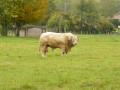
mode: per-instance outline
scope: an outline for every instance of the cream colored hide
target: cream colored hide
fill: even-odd
[[[46,32],[48,33],[43,33],[40,37],[40,43],[39,52],[41,47],[42,53],[42,57],[46,57],[46,52],[48,52],[48,47],[52,48],[53,52],[55,50],[53,49],[60,48],[62,51],[62,55],[64,55],[64,52],[66,56],[68,52],[70,52],[72,47],[76,45],[78,40],[79,40],[79,38],[71,33],[60,33]]]

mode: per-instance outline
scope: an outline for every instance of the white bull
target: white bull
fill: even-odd
[[[76,45],[78,40],[79,40],[79,38],[71,33],[60,33],[46,32],[48,33],[43,33],[40,37],[40,43],[39,50],[40,52],[40,48],[41,46],[42,53],[42,57],[46,57],[46,52],[48,52],[48,47],[52,48],[53,52],[55,50],[53,49],[60,48],[62,50],[62,54],[63,56],[65,52],[66,56],[68,52],[70,52],[72,47]]]

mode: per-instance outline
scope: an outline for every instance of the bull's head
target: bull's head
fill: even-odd
[[[73,46],[77,45],[77,41],[81,40],[76,36],[73,35],[69,37],[69,45],[73,47]]]

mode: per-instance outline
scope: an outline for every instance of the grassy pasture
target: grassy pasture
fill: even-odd
[[[54,53],[50,48],[48,53],[47,54],[47,58],[42,58],[38,53],[39,39],[37,38],[31,38],[9,37],[0,37],[0,90],[27,90],[25,89],[32,90],[120,90],[120,35],[78,35],[81,40],[79,41],[77,46],[73,47],[71,52],[70,53],[69,52],[67,57],[65,56],[61,56],[61,51],[60,49],[56,49]]]

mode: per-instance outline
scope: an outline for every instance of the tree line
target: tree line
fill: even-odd
[[[67,32],[84,33],[92,34],[103,33],[109,33],[114,30],[119,24],[119,20],[113,19],[112,17],[119,12],[120,4],[120,0],[76,0],[0,0],[0,18],[1,32],[0,30],[1,35],[7,35],[8,28],[10,27],[15,28],[12,26],[16,26],[16,30],[17,30],[16,36],[19,36],[19,32],[22,25],[29,24],[33,24],[41,26],[45,26],[45,27],[57,32]],[[60,22],[61,19],[61,24]]]
[[[19,32],[22,25],[27,24],[35,24],[39,22],[48,16],[44,14],[48,11],[48,4],[49,0],[0,0],[0,23],[2,28],[1,33],[1,35],[7,35],[7,32],[9,24],[13,23],[13,25],[15,25],[17,29],[17,31],[16,35],[19,36]]]

